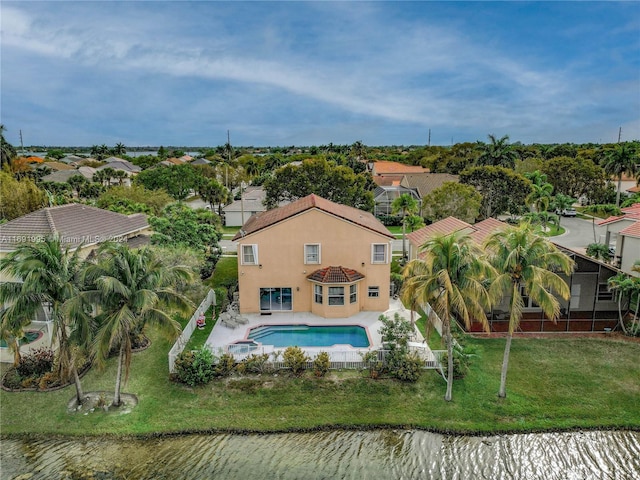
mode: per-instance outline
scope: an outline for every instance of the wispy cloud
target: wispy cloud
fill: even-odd
[[[535,130],[556,140],[558,121],[584,111],[585,104],[603,102],[607,96],[597,86],[597,79],[576,77],[569,64],[580,59],[569,58],[552,61],[545,55],[518,57],[487,42],[473,30],[461,30],[462,20],[448,21],[428,15],[430,5],[420,5],[413,17],[397,6],[381,3],[330,3],[324,4],[257,4],[195,3],[195,13],[185,4],[119,4],[81,4],[78,10],[35,9],[23,4],[2,5],[2,49],[14,62],[21,55],[47,63],[57,62],[61,71],[60,80],[73,89],[73,77],[84,72],[95,82],[79,96],[90,100],[106,93],[124,109],[149,108],[140,99],[154,97],[162,104],[162,96],[172,93],[180,97],[165,103],[189,105],[195,101],[207,103],[191,110],[206,111],[208,103],[231,121],[230,110],[245,110],[245,131],[263,141],[268,139],[269,132],[258,133],[268,115],[248,112],[247,104],[271,105],[273,124],[282,125],[272,144],[299,130],[298,124],[287,125],[282,116],[297,118],[305,112],[319,122],[326,118],[355,116],[380,120],[393,128],[404,125],[408,132],[436,126],[441,129],[471,131],[483,139],[490,127],[502,128],[514,138],[513,128],[517,126],[516,135]],[[176,92],[173,87],[181,81],[195,82],[195,90]],[[352,123],[353,140],[365,138],[360,121]],[[207,89],[224,92],[233,103],[207,93]],[[155,95],[147,91],[148,78],[154,78]],[[123,81],[132,92],[116,93]],[[157,114],[163,110],[157,104],[148,110]],[[617,108],[622,108],[616,95],[612,96]],[[277,98],[281,103],[274,105],[269,98]],[[634,79],[620,78],[621,85]],[[540,129],[540,124],[551,124],[550,128]],[[258,129],[249,127],[255,121]],[[331,124],[324,131],[332,132]]]

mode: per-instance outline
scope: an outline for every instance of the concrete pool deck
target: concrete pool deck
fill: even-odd
[[[229,328],[220,322],[216,323],[209,336],[206,343],[215,352],[233,343],[246,339],[251,329],[263,325],[281,325],[306,324],[311,326],[334,325],[358,325],[364,327],[367,331],[371,345],[367,348],[355,348],[349,345],[338,345],[334,347],[310,347],[304,349],[310,351],[322,350],[330,352],[334,350],[351,350],[355,352],[365,352],[372,349],[378,349],[382,343],[379,330],[383,324],[379,321],[380,314],[390,317],[397,313],[408,321],[410,320],[410,311],[405,308],[399,300],[391,300],[389,309],[384,312],[362,311],[357,314],[347,318],[324,318],[308,312],[274,312],[270,315],[252,314],[242,314],[248,320],[248,324],[242,325],[235,328]],[[416,330],[417,341],[423,341],[420,333]],[[415,320],[419,316],[415,314]]]

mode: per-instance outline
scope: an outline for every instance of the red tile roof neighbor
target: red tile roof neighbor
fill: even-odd
[[[595,222],[599,225],[606,225],[610,223],[614,223],[619,220],[640,220],[640,203],[636,203],[629,207],[622,208],[623,215],[611,216],[601,221]]]
[[[450,216],[406,235],[407,239],[414,245],[419,246],[423,244],[434,235],[444,235],[461,230],[468,229],[471,231],[472,227],[471,225],[454,217]]]
[[[13,251],[18,244],[29,242],[37,242],[51,236],[58,236],[61,240],[62,244],[76,249],[80,244],[90,245],[135,234],[140,232],[148,227],[146,215],[142,214],[125,215],[81,204],[69,204],[60,206],[45,208],[31,213],[0,225],[0,251]]]
[[[317,270],[307,276],[307,279],[315,282],[327,284],[352,283],[365,278],[364,275],[352,269],[350,269],[340,266],[331,266]]]
[[[419,166],[415,166],[403,164],[404,163],[385,161],[377,161],[373,163],[372,170],[373,175],[392,175],[414,173],[419,173],[428,172],[429,170],[423,167]]]
[[[475,230],[471,235],[475,242],[481,245],[487,237],[499,229],[509,226],[506,223],[494,218],[490,217],[475,224],[471,227]]]
[[[619,235],[631,236],[640,238],[640,221],[636,221],[635,223],[625,228],[619,232]]]
[[[383,224],[370,213],[356,208],[335,203],[313,194],[311,194],[284,206],[256,214],[249,218],[240,231],[234,236],[233,240],[235,241],[268,227],[304,212],[312,209],[316,209],[346,220],[367,229],[393,239],[395,238]]]

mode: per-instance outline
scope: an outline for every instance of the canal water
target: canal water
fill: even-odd
[[[554,480],[593,479],[630,480],[640,478],[640,432],[588,432],[525,434],[476,437],[443,435],[413,430],[378,430],[374,431],[342,431],[256,435],[223,434],[182,436],[148,439],[127,438],[41,439],[1,439],[0,470],[2,479],[200,479],[328,479],[448,479],[535,479]]]

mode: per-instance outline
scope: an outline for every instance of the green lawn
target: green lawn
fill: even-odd
[[[226,286],[235,282],[237,282],[238,276],[238,261],[236,257],[221,257],[216,265],[213,275],[204,283],[213,288],[222,286]]]
[[[284,375],[216,380],[205,386],[193,388],[170,382],[167,371],[169,342],[152,334],[152,347],[134,355],[129,381],[122,391],[138,394],[139,404],[128,414],[96,412],[85,415],[67,414],[66,404],[74,395],[73,387],[51,392],[0,392],[1,434],[57,434],[80,435],[232,430],[239,431],[280,431],[326,427],[348,427],[393,426],[423,428],[447,432],[496,432],[586,428],[640,428],[640,344],[615,339],[581,339],[559,336],[551,339],[519,338],[513,341],[506,399],[497,398],[504,339],[471,339],[467,342],[477,350],[468,377],[454,383],[453,402],[444,402],[445,382],[436,371],[426,371],[416,384],[407,384],[389,379],[371,380],[356,372],[331,372],[329,378],[319,379],[310,376],[294,379]],[[111,359],[103,371],[93,368],[82,380],[85,391],[112,390],[115,376],[115,359]]]

